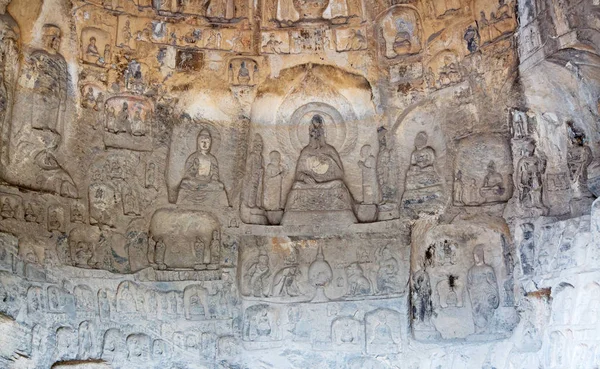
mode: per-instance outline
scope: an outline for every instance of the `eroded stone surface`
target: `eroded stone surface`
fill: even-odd
[[[599,292],[600,188],[599,139],[598,2],[458,0],[265,0],[257,2],[237,0],[183,1],[149,0],[0,0],[0,366],[8,368],[408,368],[412,369],[469,368],[595,368],[600,360]]]

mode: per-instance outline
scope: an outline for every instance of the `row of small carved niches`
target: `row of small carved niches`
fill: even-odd
[[[21,350],[30,354],[36,365],[50,365],[56,361],[102,359],[120,367],[144,363],[157,364],[166,360],[186,362],[201,360],[215,362],[218,347],[234,349],[241,331],[240,324],[242,314],[233,280],[225,270],[219,281],[207,282],[176,282],[148,283],[125,280],[103,272],[89,272],[85,277],[63,268],[49,272],[58,275],[58,279],[31,281],[6,272],[0,272],[0,287],[3,298],[0,304],[0,311],[8,316],[19,317],[19,326],[29,330],[26,336],[28,342]],[[235,353],[228,351],[220,354],[222,360]],[[64,278],[71,273],[71,278]]]

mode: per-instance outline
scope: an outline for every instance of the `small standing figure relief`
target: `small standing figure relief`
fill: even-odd
[[[454,201],[455,205],[465,205],[464,196],[464,185],[462,177],[462,171],[458,170],[455,175],[454,184]]]
[[[116,119],[116,131],[115,133],[127,132],[127,131],[129,127],[129,106],[127,102],[123,102],[122,108],[118,115]]]
[[[413,282],[412,301],[412,317],[419,323],[429,323],[433,310],[431,298],[432,292],[429,274],[426,272],[426,264],[424,260],[422,269],[419,270],[413,274],[412,278]]]
[[[382,294],[397,293],[402,290],[402,284],[399,275],[400,271],[397,259],[393,257],[392,252],[388,246],[385,246],[379,251],[378,255],[379,259],[378,263],[377,280],[376,278],[377,286],[377,290]]]
[[[205,254],[208,254],[208,258],[210,258],[210,252],[208,251],[204,241],[203,242],[202,237],[196,237],[194,241],[194,245],[193,247],[194,253],[196,260],[194,267],[197,270],[201,270],[206,268],[205,262],[204,262],[206,258]]]
[[[269,159],[270,161],[266,169],[264,183],[264,196],[263,203],[265,210],[279,210],[283,208],[282,203],[282,181],[287,169],[281,164],[281,154],[277,151],[271,151],[269,154]]]
[[[212,232],[212,238],[208,252],[204,254],[204,264],[214,264],[218,263],[219,253],[221,246],[221,240],[220,233],[217,229]],[[209,265],[209,269],[213,269],[216,268],[216,265]]]
[[[519,160],[518,167],[518,180],[519,200],[522,206],[526,208],[536,208],[544,211],[548,209],[543,205],[542,195],[543,187],[542,176],[545,171],[546,161],[536,155],[535,154],[535,146],[533,143],[529,143],[523,150],[523,157]]]
[[[165,270],[167,267],[165,263],[166,245],[162,237],[157,240],[156,239],[155,252],[154,261],[160,270]]]
[[[571,184],[573,191],[573,198],[578,199],[584,197],[590,197],[592,196],[587,187],[587,182],[588,176],[587,169],[593,159],[592,153],[589,147],[585,143],[585,136],[581,133],[576,132],[574,128],[569,124],[571,135],[568,148],[567,157],[567,161],[570,174]]]
[[[530,223],[523,223],[521,227],[523,234],[523,239],[520,244],[520,250],[519,250],[521,262],[522,271],[524,275],[532,275],[534,271],[535,257],[535,251],[534,230],[534,225]]]
[[[483,245],[477,245],[473,252],[473,256],[475,264],[470,268],[467,274],[467,287],[472,306],[473,321],[476,329],[476,333],[483,333],[488,326],[494,314],[494,312],[499,306],[500,299],[496,275],[492,267],[485,263]]]
[[[271,276],[271,272],[269,264],[269,257],[265,250],[261,250],[255,262],[251,264],[246,273],[245,278],[248,284],[248,289],[253,297],[264,297],[268,296],[269,290],[269,279]]]
[[[381,193],[378,180],[377,171],[377,159],[371,153],[371,145],[364,145],[361,150],[361,154],[362,160],[358,161],[358,165],[361,169],[362,173],[363,203],[364,204],[377,204],[381,202]]]
[[[10,202],[9,198],[5,197],[2,202],[2,204],[0,210],[0,216],[4,219],[8,219],[15,218],[15,211],[13,207]]]
[[[298,264],[298,253],[296,248],[293,248],[284,262],[285,266],[275,274],[273,279],[272,296],[283,296],[292,297],[299,296],[301,293],[298,284],[298,279],[302,274]]]

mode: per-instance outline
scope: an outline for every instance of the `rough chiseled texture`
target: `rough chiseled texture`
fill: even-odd
[[[595,199],[600,193],[600,2],[589,0],[0,0],[0,367],[4,368],[399,369],[594,369],[600,361],[600,205]]]

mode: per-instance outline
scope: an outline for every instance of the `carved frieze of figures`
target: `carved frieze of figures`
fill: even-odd
[[[461,10],[462,6],[459,0],[442,0],[440,1],[430,0],[429,5],[430,9],[432,10],[435,17],[443,17],[450,14],[453,14],[458,11]]]
[[[382,47],[381,54],[389,59],[393,59],[397,57],[416,54],[422,50],[423,46],[423,34],[421,18],[416,9],[412,7],[403,5],[396,5],[388,10],[379,18],[378,25],[378,35],[381,39],[381,43]]]
[[[349,28],[345,29],[341,28],[335,30],[335,48],[338,52],[349,51],[358,51],[367,49],[367,45],[366,30],[363,28]]]
[[[104,142],[107,147],[118,148],[140,151],[148,151],[152,149],[152,128],[153,104],[147,99],[142,97],[126,96],[116,96],[105,101],[104,108],[105,119],[104,128]],[[94,102],[94,105],[97,101],[97,96]]]
[[[188,49],[199,49],[229,51],[242,53],[250,52],[252,35],[250,29],[236,28],[216,28],[208,27],[202,22],[184,22],[168,21],[158,22],[152,18],[133,17],[129,15],[119,15],[116,46],[128,50],[137,50],[143,43],[152,43],[157,45],[172,46]],[[200,58],[203,62],[202,54],[197,54]]]
[[[461,65],[456,53],[450,50],[444,50],[435,55],[429,62],[427,68],[426,80],[429,88],[437,90],[462,82],[463,78],[462,76]]]
[[[506,1],[498,2],[497,8],[487,14],[485,10],[480,10],[479,17],[477,20],[478,32],[481,37],[481,45],[491,43],[514,32],[517,26],[516,16],[514,11],[515,7],[511,7]]]

